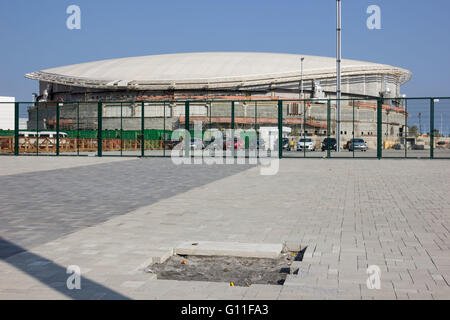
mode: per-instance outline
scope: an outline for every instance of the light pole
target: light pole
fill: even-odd
[[[300,99],[303,99],[303,63],[305,58],[303,57],[301,57],[301,77],[300,86],[301,90],[300,95]]]
[[[301,57],[301,68],[300,87],[300,106],[301,110],[300,113],[303,113],[303,122],[301,120],[301,129],[300,136],[302,135],[303,129],[303,124],[305,118],[304,109],[304,105],[303,96],[304,92],[303,87],[303,63],[305,58],[303,57]]]
[[[420,112],[418,113],[419,125],[419,134],[422,135],[422,121],[421,123],[422,113]]]
[[[337,47],[336,62],[337,76],[336,95],[337,103],[336,101],[337,111],[336,109],[337,117],[336,135],[337,145],[337,152],[340,152],[340,142],[341,138],[340,134],[341,130],[341,100],[340,102],[341,96],[341,0],[337,0],[337,30],[336,28],[337,34]]]
[[[404,137],[404,143],[405,149],[406,151],[407,145],[408,132],[407,119],[407,107],[406,94],[402,94],[402,106],[404,110],[405,118],[404,131],[403,129]]]

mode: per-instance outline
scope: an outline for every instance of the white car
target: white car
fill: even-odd
[[[306,150],[307,151],[315,151],[315,145],[312,139],[310,138],[301,138],[297,144],[297,151],[303,151],[305,148]]]

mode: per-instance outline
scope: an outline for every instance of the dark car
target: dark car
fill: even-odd
[[[211,140],[207,141],[204,142],[205,146],[205,148],[208,147],[210,149],[214,149],[221,148],[222,146],[220,140],[219,141],[214,138],[216,137],[212,137]]]
[[[325,138],[322,143],[322,148],[321,146],[322,151],[328,150],[328,149],[332,150],[337,151],[337,142],[335,138]]]
[[[262,139],[258,139],[257,141],[257,145],[258,149],[263,150],[265,150],[265,141]]]
[[[290,144],[290,140],[287,138],[282,138],[282,146],[283,150],[285,150],[290,151],[291,149]]]

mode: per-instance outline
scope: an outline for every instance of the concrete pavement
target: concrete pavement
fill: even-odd
[[[308,160],[286,159],[281,161],[280,172],[274,176],[260,176],[258,168],[247,167],[232,173],[225,173],[227,166],[219,166],[212,171],[221,172],[205,183],[146,204],[142,201],[125,213],[121,212],[96,221],[88,226],[81,226],[41,244],[25,246],[23,251],[4,258],[0,263],[0,299],[30,298],[145,299],[443,299],[450,299],[450,218],[449,183],[450,173],[448,161],[406,160]],[[231,287],[226,283],[159,280],[142,270],[154,259],[166,257],[172,249],[187,241],[209,241],[270,244],[285,243],[289,246],[306,248],[303,261],[296,263],[300,270],[298,275],[290,275],[283,286],[255,285],[248,287]],[[67,278],[66,269],[70,264],[81,267],[82,290],[68,290],[65,284]],[[103,164],[98,167],[107,166],[119,176],[125,178],[133,167],[132,161]],[[369,289],[367,285],[367,268],[372,265],[380,269],[380,289]],[[30,231],[45,232],[45,221],[38,227],[25,220],[10,221]],[[7,233],[3,228],[1,235],[10,247],[19,247]],[[165,161],[167,166],[171,166],[170,159],[145,159],[150,162]],[[165,187],[166,181],[161,181],[154,190]],[[121,205],[123,197],[116,197],[117,205]],[[92,219],[87,215],[81,215],[79,219]],[[2,212],[3,220],[9,212]],[[120,168],[122,163],[130,164]]]

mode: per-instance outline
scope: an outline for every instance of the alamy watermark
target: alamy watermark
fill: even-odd
[[[369,30],[380,30],[381,28],[381,8],[377,5],[371,5],[367,8],[366,13],[370,15],[367,19],[366,25]]]
[[[79,6],[77,5],[71,5],[67,7],[66,12],[69,16],[66,21],[66,25],[69,30],[80,30],[81,28],[81,10]]]
[[[376,289],[377,290],[381,289],[381,269],[376,265],[370,265],[367,269],[367,274],[369,275],[366,281],[366,284],[368,289],[372,290]]]
[[[66,25],[69,30],[81,30],[81,8],[77,5],[71,5],[67,7],[66,12],[69,16],[66,21]],[[381,10],[380,6],[376,5],[371,5],[367,8],[366,13],[370,15],[367,19],[366,25],[369,30],[381,30]]]
[[[73,289],[80,290],[81,288],[81,269],[79,266],[75,265],[71,265],[67,267],[66,273],[71,275],[67,278],[66,285],[69,290],[75,290]]]
[[[249,164],[260,165],[260,175],[274,175],[278,173],[279,169],[279,162],[278,153],[279,147],[278,132],[278,128],[272,128],[264,132],[264,136],[262,139],[254,129],[245,130],[237,129],[228,129],[223,131],[216,129],[209,129],[203,132],[201,121],[194,121],[194,134],[192,138],[189,131],[185,129],[177,129],[172,134],[171,140],[175,144],[171,152],[171,157],[172,161],[175,165],[186,164],[205,164],[210,165],[243,164]]]

